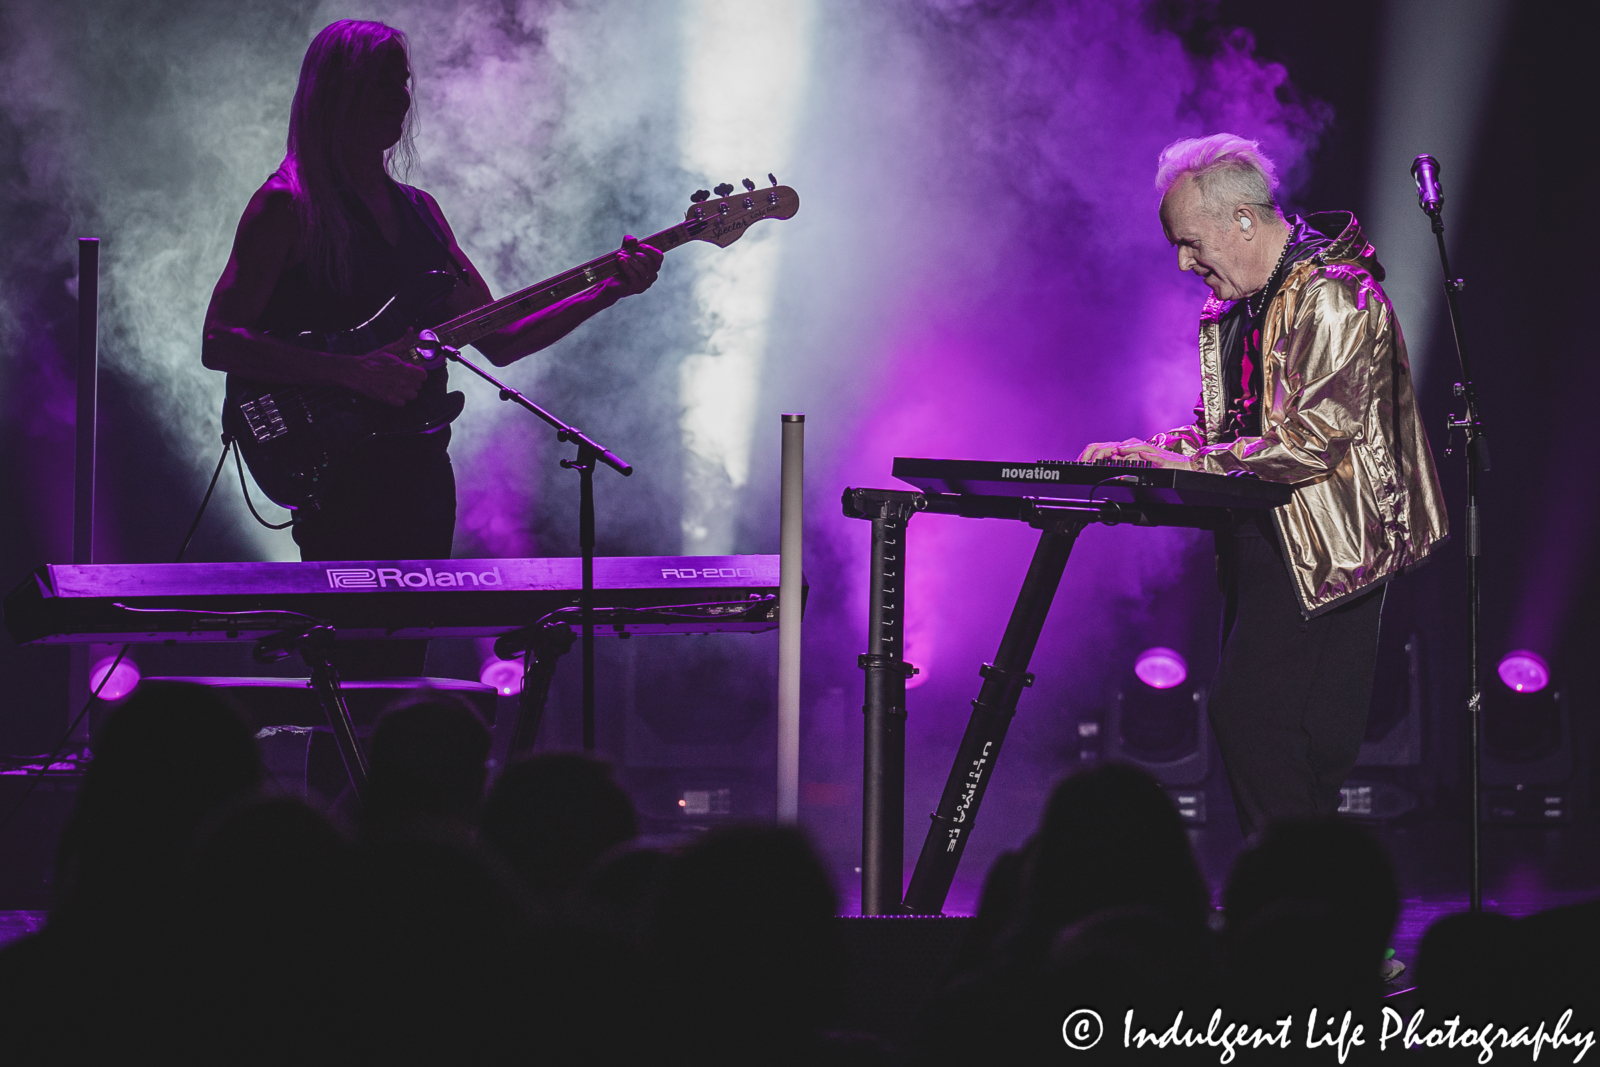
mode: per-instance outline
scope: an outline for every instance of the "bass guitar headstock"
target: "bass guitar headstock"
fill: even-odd
[[[799,196],[792,188],[779,185],[775,177],[769,173],[770,188],[758,189],[749,178],[743,179],[744,193],[736,196],[732,184],[722,184],[715,187],[716,199],[712,199],[712,191],[699,190],[690,197],[694,204],[686,214],[686,230],[690,238],[726,247],[739,239],[750,225],[763,219],[789,219],[798,212]]]

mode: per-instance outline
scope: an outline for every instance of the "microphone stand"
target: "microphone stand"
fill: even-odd
[[[1452,452],[1453,434],[1459,429],[1464,435],[1467,467],[1466,546],[1468,610],[1468,709],[1470,725],[1471,833],[1470,912],[1479,913],[1482,909],[1481,870],[1481,827],[1482,817],[1480,749],[1482,692],[1480,680],[1480,592],[1481,524],[1478,497],[1479,474],[1491,470],[1487,440],[1463,336],[1457,297],[1464,288],[1464,280],[1452,274],[1446,249],[1442,216],[1442,187],[1437,184],[1438,163],[1431,156],[1418,156],[1411,170],[1419,185],[1419,204],[1431,220],[1444,278],[1444,288],[1462,380],[1454,384],[1455,395],[1462,398],[1466,409],[1459,419],[1453,412],[1447,418],[1447,456]],[[1424,168],[1431,168],[1432,190],[1424,190]]]
[[[564,422],[517,390],[507,385],[463,357],[457,349],[443,345],[430,329],[420,334],[419,350],[431,345],[437,347],[448,359],[461,365],[497,389],[500,400],[513,402],[535,415],[556,430],[558,441],[574,443],[577,447],[576,458],[560,460],[562,468],[578,471],[580,477],[579,542],[582,559],[582,588],[580,600],[580,620],[582,639],[582,725],[583,751],[593,752],[595,745],[594,624],[593,620],[594,594],[593,558],[595,545],[593,479],[596,461],[603,462],[626,477],[632,474],[633,467],[578,429]]]

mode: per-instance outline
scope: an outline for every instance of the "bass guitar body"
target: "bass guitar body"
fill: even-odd
[[[382,436],[436,432],[451,423],[464,409],[463,393],[446,393],[438,378],[405,406],[395,409],[333,386],[270,385],[229,375],[222,421],[225,431],[233,437],[262,490],[274,501],[287,508],[318,508],[319,496],[349,454],[365,442]],[[459,357],[459,349],[541,310],[585,291],[620,273],[616,253],[609,253],[435,326],[405,358],[442,378],[446,360]],[[792,218],[799,209],[799,195],[769,174],[772,188],[760,189],[746,178],[742,194],[727,182],[716,187],[717,200],[706,189],[694,193],[684,221],[643,240],[663,253],[695,241],[725,247],[740,239],[755,222]],[[392,343],[423,323],[426,315],[452,290],[456,280],[445,272],[429,272],[408,282],[363,324],[337,334],[304,333],[279,339],[304,347],[333,353],[361,354]]]
[[[337,386],[264,383],[229,374],[227,378],[221,425],[235,442],[261,490],[278,505],[291,509],[318,508],[321,493],[344,460],[364,443],[383,436],[433,433],[452,423],[464,409],[465,394],[427,387],[413,400],[398,409]],[[456,281],[449,273],[426,272],[404,285],[362,324],[338,333],[268,334],[282,341],[313,350],[349,355],[366,353],[402,338],[450,293]],[[443,375],[444,356],[424,350],[412,353],[410,360],[435,375]]]

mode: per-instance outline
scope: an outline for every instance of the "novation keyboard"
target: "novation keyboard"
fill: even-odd
[[[863,784],[862,913],[940,915],[975,823],[1023,689],[1034,683],[1029,665],[1078,535],[1091,524],[1224,529],[1237,521],[1240,510],[1280,507],[1292,500],[1293,486],[1128,461],[1090,464],[1066,461],[1000,462],[897,457],[892,474],[920,491],[845,488],[842,501],[845,516],[872,521],[867,645],[859,663],[865,671],[865,770]],[[905,796],[905,680],[915,671],[903,658],[908,542],[906,526],[918,511],[970,517],[1018,520],[1040,530],[1040,537],[994,659],[979,670],[983,680],[910,881],[902,881]],[[1092,603],[1075,605],[1080,611],[1097,607]]]
[[[311,619],[334,626],[341,640],[500,636],[551,618],[577,624],[582,562],[577,558],[514,558],[504,559],[274,563],[198,563],[102,565],[48,565],[40,568],[5,596],[5,626],[18,644],[201,642],[261,639]],[[773,555],[689,557],[595,557],[595,632],[619,635],[766,631],[778,627],[779,556]]]
[[[917,487],[929,496],[990,497],[1049,501],[1176,505],[1205,508],[1269,508],[1288,504],[1294,488],[1287,484],[1173,468],[1158,467],[1142,461],[1116,461],[1090,464],[1068,461],[999,462],[898,457],[893,461],[892,476]]]

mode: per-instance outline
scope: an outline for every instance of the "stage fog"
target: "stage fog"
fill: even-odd
[[[764,223],[727,251],[696,244],[670,255],[656,287],[507,373],[513,383],[635,464],[633,478],[597,475],[600,554],[653,556],[777,551],[779,412],[807,413],[806,618],[802,819],[829,851],[844,889],[858,854],[862,679],[868,526],[840,514],[845,486],[888,486],[894,456],[1070,460],[1087,441],[1148,434],[1189,421],[1198,385],[1194,346],[1203,285],[1178,271],[1155,216],[1154,158],[1173,139],[1227,129],[1259,140],[1279,164],[1287,210],[1303,206],[1304,164],[1334,117],[1238,32],[1195,50],[1140,3],[739,3],[717,0],[314,4],[284,0],[214,3],[9,3],[1,14],[0,171],[4,176],[0,379],[5,415],[27,442],[29,463],[8,465],[15,560],[64,560],[70,540],[74,237],[104,240],[99,562],[158,562],[175,552],[217,457],[222,378],[200,366],[201,318],[248,196],[278,164],[299,61],[312,34],[335,17],[379,18],[409,33],[415,79],[417,164],[404,179],[433,193],[498,296],[681,220],[693,190],[773,174],[802,197],[794,220]],[[1046,790],[1078,758],[1078,721],[1100,716],[1146,646],[1180,648],[1199,686],[1214,668],[1216,599],[1209,536],[1184,530],[1092,529],[1082,537],[1033,665],[1040,681],[1026,694],[964,871],[977,872],[1027,834]],[[909,528],[908,659],[921,670],[909,697],[908,867],[1037,535],[1019,524],[921,516]],[[602,652],[602,750],[625,768],[745,765],[757,810],[770,783],[775,634],[610,643]],[[461,486],[457,557],[575,555],[577,485],[551,432],[458,371],[452,384],[469,395],[451,450]],[[189,559],[294,560],[294,542],[253,522],[228,472]],[[559,685],[549,743],[573,745],[575,688]],[[440,646],[434,668],[475,678],[480,648]]]

